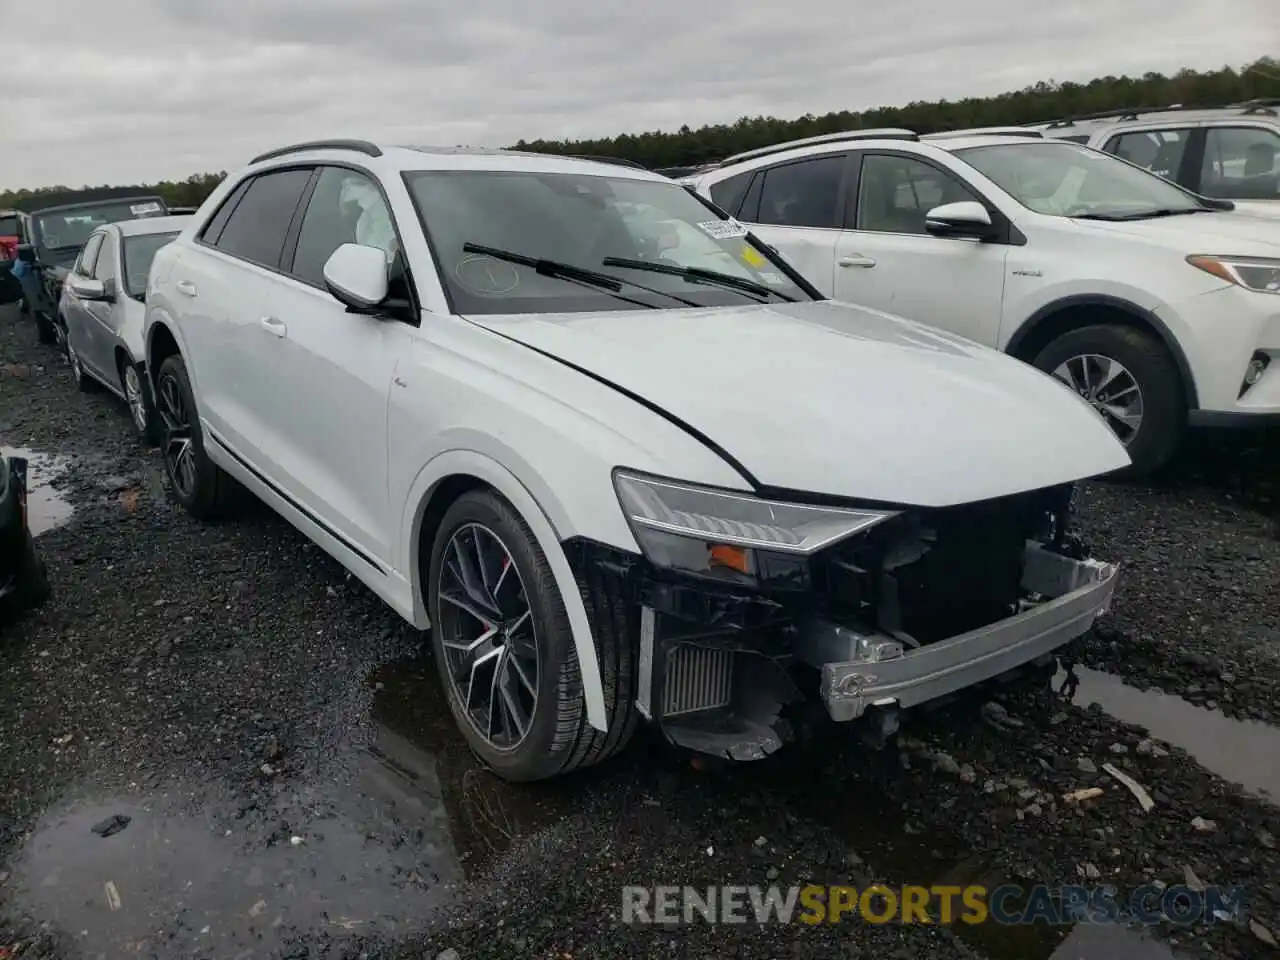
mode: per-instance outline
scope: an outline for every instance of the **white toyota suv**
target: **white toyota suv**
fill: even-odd
[[[444,691],[459,726],[477,753],[504,777],[532,780],[596,762],[621,748],[642,716],[685,747],[743,760],[770,753],[786,734],[784,707],[891,729],[897,711],[1018,668],[1051,667],[1052,652],[1087,629],[1115,591],[1117,568],[1088,558],[1066,530],[1073,481],[1127,466],[1126,451],[1092,409],[1050,377],[999,353],[920,325],[826,300],[795,271],[712,206],[656,173],[606,163],[502,151],[387,147],[334,140],[271,151],[225,181],[153,263],[147,290],[146,363],[164,432],[161,446],[173,498],[201,518],[228,508],[240,484],[257,494],[420,629],[429,626]]]
[[[735,216],[786,257],[827,296],[910,318],[1000,349],[1059,377],[1095,405],[1130,451],[1135,476],[1152,472],[1172,455],[1185,425],[1261,425],[1280,416],[1280,225],[1234,212],[1229,201],[1207,200],[1107,153],[1064,140],[1044,139],[1038,131],[954,133],[921,137],[902,129],[830,135],[751,151],[684,183]]]

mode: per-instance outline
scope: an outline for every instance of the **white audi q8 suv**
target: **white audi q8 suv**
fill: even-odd
[[[1073,482],[1128,466],[1124,448],[1090,406],[1051,377],[1000,353],[893,316],[830,301],[737,222],[667,178],[625,165],[505,151],[386,147],[360,141],[327,141],[272,150],[226,180],[153,263],[146,299],[146,347],[172,497],[200,518],[228,509],[241,485],[263,499],[431,638],[445,696],[470,745],[503,777],[536,780],[596,762],[620,750],[642,718],[687,748],[741,760],[767,755],[783,742],[790,712],[808,710],[890,731],[900,710],[1035,662],[1086,631],[1115,591],[1117,568],[1089,558],[1066,530]]]

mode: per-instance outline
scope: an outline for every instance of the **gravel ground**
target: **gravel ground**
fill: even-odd
[[[1116,929],[1091,947],[1060,930],[872,925],[627,927],[618,922],[622,884],[943,882],[1182,882],[1185,876],[1250,890],[1250,918],[1200,929],[1157,928],[1156,938],[1201,956],[1280,956],[1264,939],[1280,932],[1280,808],[1233,783],[1229,761],[1245,741],[1280,746],[1274,727],[1234,723],[1219,714],[1277,722],[1280,555],[1274,486],[1280,462],[1276,437],[1199,440],[1159,488],[1097,484],[1082,491],[1081,523],[1097,553],[1127,567],[1114,613],[1072,654],[1135,685],[1107,692],[1113,714],[1155,703],[1169,718],[1154,744],[1143,730],[1084,702],[1097,677],[1082,669],[1080,693],[1015,690],[912,718],[896,745],[877,753],[833,737],[790,749],[760,765],[698,770],[648,737],[606,768],[550,784],[511,788],[478,769],[452,729],[419,638],[339,567],[262,507],[224,525],[199,526],[166,502],[157,457],[130,440],[126,411],[110,397],[77,395],[65,365],[23,325],[0,327],[0,442],[64,456],[55,483],[75,515],[38,539],[57,592],[41,611],[3,629],[0,657],[0,957],[434,957],[744,957],[1142,957],[1139,939]],[[1100,767],[1111,761],[1154,795],[1149,814]],[[1252,765],[1256,792],[1274,780],[1275,750]],[[1077,809],[1061,802],[1066,791],[1098,785],[1105,793]],[[1139,689],[1153,687],[1220,710],[1213,714]],[[114,813],[131,819],[117,836],[94,835]],[[1194,737],[1222,729],[1207,751]]]

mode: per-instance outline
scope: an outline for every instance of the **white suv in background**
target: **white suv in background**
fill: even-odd
[[[1005,351],[1058,377],[1094,405],[1130,451],[1133,475],[1149,474],[1170,459],[1185,425],[1244,425],[1280,421],[1280,231],[1275,223],[1230,212],[1231,202],[1203,199],[1132,164],[1082,145],[1022,130],[1016,134],[972,131],[921,137],[902,129],[828,135],[743,153],[685,184],[749,225],[828,296],[919,321]]]
[[[1255,215],[1280,218],[1280,100],[1256,100],[1227,107],[1208,109],[1184,109],[1178,106],[1157,109],[1119,110],[1067,118],[1032,126],[1048,137],[1067,139],[1095,147],[1146,168],[1201,195],[1234,201],[1238,210]]]

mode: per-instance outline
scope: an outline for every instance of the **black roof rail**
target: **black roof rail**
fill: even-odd
[[[298,152],[327,149],[336,150],[347,150],[361,153],[371,157],[382,157],[382,151],[378,146],[368,141],[353,139],[335,139],[333,140],[321,140],[299,143],[265,152],[253,158],[249,163],[254,164],[270,159]]]
[[[640,163],[627,159],[604,156],[578,155],[564,155],[566,158],[592,161],[641,169],[647,169]]]
[[[1077,115],[1048,122],[1045,126],[1050,129],[1070,126],[1077,122],[1083,122],[1106,119],[1138,119],[1141,114],[1180,111],[1191,109],[1213,109],[1211,108],[1188,108],[1180,103],[1161,107],[1150,107],[1122,108],[1087,114]]]
[[[920,139],[924,140],[945,139],[973,136],[1009,136],[1040,139],[1044,137],[1040,130],[1021,127],[1005,126],[984,127],[952,130],[923,135]]]
[[[749,160],[795,149],[822,144],[871,139],[883,139],[917,141],[921,138],[914,132],[901,128],[885,128],[881,129],[862,129],[826,134],[779,143],[743,152],[729,157],[718,164],[718,169]]]
[[[1280,98],[1271,97],[1273,98],[1256,98],[1228,105],[1229,107],[1250,110],[1256,108],[1267,108],[1280,106]]]

